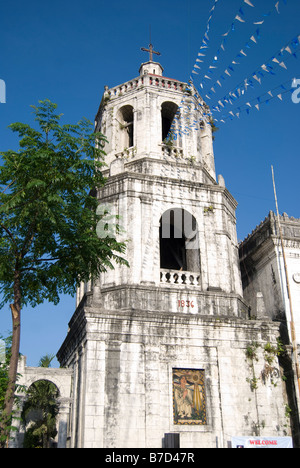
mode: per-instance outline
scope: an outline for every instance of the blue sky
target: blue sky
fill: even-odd
[[[295,58],[287,49],[278,56],[278,52],[300,33],[300,0],[255,0],[251,0],[253,7],[243,0],[219,0],[212,12],[213,0],[153,0],[149,3],[93,0],[35,1],[3,2],[0,8],[0,78],[6,82],[6,103],[0,103],[0,150],[17,149],[16,137],[6,128],[10,123],[18,121],[33,123],[30,105],[47,98],[58,104],[59,112],[64,113],[63,123],[75,123],[84,116],[93,121],[106,84],[112,87],[136,77],[141,63],[149,57],[139,49],[149,45],[149,27],[151,23],[152,43],[162,54],[159,60],[165,71],[165,76],[186,81],[193,75],[195,85],[208,104],[214,107],[231,91],[236,93],[245,78],[252,78],[247,93],[231,105],[227,103],[224,112],[214,112],[215,118],[220,119],[231,111],[235,117],[219,123],[214,147],[217,173],[224,176],[227,187],[239,203],[237,214],[238,239],[243,239],[275,208],[270,166],[274,166],[280,211],[300,219],[299,194],[300,161],[299,156],[299,127],[300,105],[292,102],[291,93],[285,93],[294,78],[300,79],[300,46],[294,45]],[[66,334],[68,322],[74,310],[74,298],[63,297],[58,307],[46,304],[35,309],[28,308],[23,311],[21,352],[26,355],[28,365],[36,365],[44,353],[56,353]],[[0,333],[4,333],[11,328],[9,307],[0,310]],[[272,64],[274,75],[263,73],[260,84],[252,74],[266,64]],[[260,102],[257,98],[272,90],[274,98],[267,105]],[[200,48],[209,23],[207,49]],[[210,89],[218,80],[223,85],[214,87],[216,95]],[[239,106],[249,109],[237,116]],[[248,56],[240,55],[239,61],[235,59],[242,49]],[[272,58],[279,58],[285,67],[274,62]],[[232,73],[227,67],[237,61]],[[211,76],[212,80],[205,79],[204,75]],[[282,92],[282,100],[276,96]],[[196,54],[205,52],[204,57]],[[193,68],[196,63],[201,69]],[[257,42],[250,40],[253,35]],[[200,75],[192,74],[193,69]],[[208,68],[217,65],[217,69]]]

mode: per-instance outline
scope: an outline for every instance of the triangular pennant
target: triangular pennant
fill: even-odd
[[[248,4],[249,6],[254,7],[254,5],[249,1],[251,0],[244,0],[244,3]]]
[[[283,68],[287,69],[287,68],[284,62],[282,62],[278,64]]]
[[[239,21],[244,23],[246,21],[244,20],[238,15],[236,15],[235,19],[237,19]]]

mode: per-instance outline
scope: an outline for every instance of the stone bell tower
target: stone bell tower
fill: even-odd
[[[153,61],[153,50],[150,46],[150,60],[142,64],[137,77],[114,88],[106,87],[96,118],[95,127],[107,137],[104,175],[108,182],[98,191],[99,206],[109,206],[112,213],[119,216],[123,230],[118,239],[127,241],[127,259],[131,268],[116,265],[115,269],[102,274],[95,284],[82,285],[77,294],[77,307],[69,325],[69,332],[58,354],[59,362],[74,371],[71,417],[69,425],[70,447],[143,448],[167,447],[172,434],[182,448],[226,446],[230,435],[251,432],[260,417],[248,382],[249,374],[245,353],[249,340],[276,342],[278,326],[248,321],[248,308],[243,299],[238,259],[235,212],[237,204],[225,186],[223,176],[216,179],[211,125],[208,107],[192,85],[165,76],[161,64]],[[283,409],[282,392],[273,387],[272,396]],[[264,417],[267,428],[274,423],[276,416]],[[278,425],[284,418],[284,411],[278,411]]]

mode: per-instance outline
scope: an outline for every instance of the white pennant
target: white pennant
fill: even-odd
[[[252,7],[254,7],[254,5],[249,1],[251,0],[244,0],[245,3]]]
[[[284,62],[282,62],[278,64],[283,68],[287,69],[287,68]]]

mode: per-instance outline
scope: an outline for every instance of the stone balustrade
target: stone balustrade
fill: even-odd
[[[146,86],[154,86],[158,88],[174,90],[181,92],[184,92],[186,88],[187,84],[180,81],[158,76],[154,75],[144,75],[138,77],[119,86],[110,89],[106,89],[104,96],[106,98],[112,98],[124,95],[126,93],[141,87]]]
[[[164,157],[183,158],[184,156],[183,149],[179,147],[174,146],[167,144],[162,144],[162,152],[164,156]]]
[[[160,284],[177,285],[183,285],[196,287],[200,287],[200,275],[199,273],[184,271],[161,269],[160,272]]]

